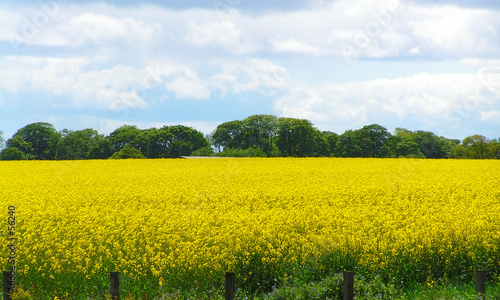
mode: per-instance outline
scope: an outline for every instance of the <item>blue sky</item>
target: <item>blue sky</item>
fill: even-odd
[[[7,139],[25,125],[35,122],[50,122],[59,130],[93,128],[106,135],[125,123],[144,128],[181,124],[191,126],[207,134],[222,122],[241,119],[253,114],[267,114],[308,119],[319,129],[340,133],[374,123],[384,126],[391,132],[398,126],[412,130],[427,130],[446,137],[462,139],[473,134],[482,134],[489,138],[500,138],[500,4],[492,1],[419,1],[395,0],[377,1],[365,0],[307,1],[222,0],[196,1],[77,1],[56,0],[32,1],[17,0],[0,2],[0,128]]]

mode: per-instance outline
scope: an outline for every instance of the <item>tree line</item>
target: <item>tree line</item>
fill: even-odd
[[[105,136],[93,129],[57,131],[52,124],[41,122],[29,124],[19,130],[5,142],[0,131],[0,148],[5,144],[0,154],[0,160],[64,160],[126,158],[177,158],[183,156],[218,156],[241,157],[255,156],[264,157],[363,157],[386,158],[396,157],[415,158],[451,158],[500,159],[500,142],[496,139],[490,140],[480,134],[467,137],[463,140],[448,139],[428,131],[413,131],[398,127],[393,134],[378,124],[367,125],[357,130],[348,130],[339,135],[333,132],[318,130],[309,120],[294,118],[281,118],[271,115],[253,115],[241,120],[237,120],[221,123],[213,132],[206,136],[193,128],[181,125],[165,126],[159,128],[139,129],[135,126],[125,125]]]

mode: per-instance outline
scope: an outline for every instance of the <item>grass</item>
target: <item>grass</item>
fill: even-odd
[[[355,299],[367,299],[424,300],[445,300],[466,299],[477,300],[474,289],[474,283],[463,283],[458,280],[442,279],[437,282],[429,281],[424,283],[404,285],[385,280],[382,276],[377,275],[373,276],[355,276],[354,289]],[[269,292],[256,292],[252,294],[246,291],[237,288],[235,299],[283,300],[290,300],[294,299],[301,300],[315,299],[319,300],[334,299],[343,299],[343,274],[337,273],[326,277],[318,281],[304,282],[299,278],[295,278],[291,275],[284,275],[281,282],[276,283]],[[153,297],[146,294],[142,296],[122,295],[121,299],[129,300],[150,299],[164,300],[171,299],[224,299],[223,293],[204,293],[196,292],[192,293],[172,292],[168,293],[164,292]],[[41,296],[35,292],[35,286],[28,290],[19,287],[12,296],[11,300],[35,300]],[[488,282],[486,292],[482,299],[487,300],[500,299],[500,284]],[[111,299],[110,295],[103,295],[99,297],[92,297],[88,296],[83,298],[62,293],[56,299],[60,300],[79,299],[95,300],[100,299]]]

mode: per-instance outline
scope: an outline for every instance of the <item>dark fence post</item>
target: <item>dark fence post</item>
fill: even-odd
[[[119,282],[119,272],[110,272],[110,290],[111,298],[114,300],[118,300],[120,299]]]
[[[345,271],[344,274],[344,300],[353,300],[354,298],[354,272],[350,271]]]
[[[235,286],[236,274],[231,272],[226,272],[225,287],[225,300],[234,300]]]
[[[484,298],[486,291],[486,272],[483,270],[476,270],[475,275],[475,290],[477,298],[478,299],[484,299]]]
[[[11,296],[10,293],[13,289],[12,279],[11,279],[13,272],[11,271],[3,271],[3,300],[11,300]]]

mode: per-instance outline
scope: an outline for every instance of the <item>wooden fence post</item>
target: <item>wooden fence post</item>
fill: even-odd
[[[231,272],[226,272],[225,285],[225,300],[234,300],[235,286],[236,274]]]
[[[120,299],[119,282],[119,272],[110,272],[110,293],[113,300],[118,300]]]
[[[476,270],[475,275],[475,290],[477,299],[484,299],[484,296],[486,292],[486,272],[483,270]]]
[[[344,300],[353,300],[354,298],[354,272],[350,271],[345,271],[344,274]]]
[[[3,271],[3,300],[11,300],[11,296],[10,293],[13,289],[14,287],[12,283],[12,279],[11,279],[13,272],[11,271]]]

